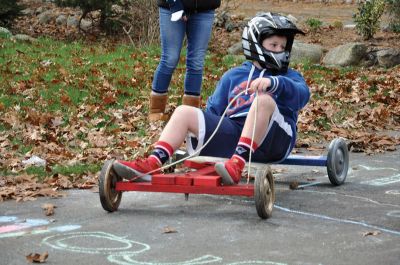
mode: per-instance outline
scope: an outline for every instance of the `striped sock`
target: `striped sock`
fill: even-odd
[[[152,153],[149,157],[149,159],[156,159],[157,163],[162,165],[163,164],[171,157],[174,151],[170,144],[169,144],[166,142],[162,141],[159,141],[155,143],[155,148]]]
[[[234,154],[231,159],[237,158],[234,160],[239,163],[242,168],[243,168],[245,164],[249,159],[250,151],[254,153],[254,152],[258,147],[257,142],[256,144],[253,140],[253,144],[251,147],[251,139],[246,137],[240,137],[239,141]]]

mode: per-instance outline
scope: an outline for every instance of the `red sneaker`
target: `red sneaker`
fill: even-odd
[[[231,185],[239,183],[242,173],[244,167],[244,163],[236,158],[231,158],[231,159],[225,162],[220,162],[215,164],[215,168],[216,172],[220,175],[222,179],[222,183],[226,185]]]
[[[160,166],[156,160],[147,158],[148,159],[138,159],[131,162],[127,161],[116,160],[113,164],[113,168],[117,175],[129,180],[138,177],[146,179],[152,174],[159,173]],[[150,172],[151,174],[147,174]]]

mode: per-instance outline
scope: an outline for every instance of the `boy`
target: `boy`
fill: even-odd
[[[208,100],[205,112],[195,107],[182,105],[176,109],[163,131],[152,154],[147,159],[139,159],[132,162],[122,161],[115,161],[113,167],[117,174],[128,179],[136,177],[145,177],[148,172],[157,170],[187,138],[187,147],[190,154],[199,149],[210,138],[229,103],[233,101],[222,118],[222,123],[208,145],[201,151],[200,155],[224,157],[231,157],[228,161],[215,164],[216,172],[220,175],[223,185],[231,185],[239,182],[246,162],[251,151],[253,160],[266,163],[280,161],[286,158],[294,146],[296,138],[296,124],[299,110],[306,105],[310,97],[310,93],[305,81],[301,74],[288,68],[291,50],[295,35],[303,32],[284,16],[273,13],[261,13],[249,21],[243,32],[242,43],[246,58],[251,60],[240,66],[227,71],[220,80],[214,93]]]

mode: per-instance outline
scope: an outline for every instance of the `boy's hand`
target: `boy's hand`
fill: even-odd
[[[268,91],[266,90],[270,87],[271,83],[270,79],[268,78],[263,77],[261,78],[257,78],[255,79],[250,83],[249,92],[253,93],[253,92],[257,91],[260,93],[264,93]]]

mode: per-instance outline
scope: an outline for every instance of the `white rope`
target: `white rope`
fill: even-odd
[[[215,135],[217,132],[229,108],[236,100],[236,99],[246,92],[247,95],[250,82],[251,79],[255,69],[254,65],[252,65],[252,68],[249,74],[248,83],[247,81],[246,89],[238,94],[230,101],[222,115],[216,127],[213,132],[209,138],[200,149],[197,150],[192,154],[179,160],[148,172],[144,175],[149,175],[152,173],[166,169],[198,155],[209,143]],[[255,103],[255,115],[252,134],[251,142],[251,146],[250,150],[249,159],[248,173],[247,182],[249,182],[251,162],[252,150],[252,148],[254,140],[255,130],[257,119],[258,101],[258,97],[257,99],[258,94],[256,90]],[[259,77],[262,77],[266,69],[263,69]]]
[[[222,115],[215,129],[209,138],[206,142],[201,148],[194,153],[188,156],[172,163],[165,165],[161,167],[148,172],[144,175],[148,175],[157,171],[166,169],[170,167],[180,163],[186,160],[198,155],[209,143],[215,135],[217,131],[222,123],[224,117],[229,108],[238,97],[247,92],[248,91],[244,90],[234,97],[228,105]]]
[[[250,149],[248,166],[247,179],[247,184],[249,183],[251,167],[252,155],[253,151],[252,151],[255,135],[256,126],[257,122],[258,110],[258,92],[256,89],[255,94],[255,98],[253,103],[255,104],[255,115],[254,119],[252,132]],[[266,69],[263,69],[259,76],[259,78],[263,77],[264,74]]]

